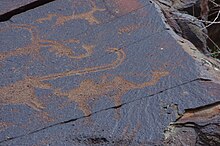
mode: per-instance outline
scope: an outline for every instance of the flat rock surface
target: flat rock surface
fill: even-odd
[[[218,80],[208,74],[204,77],[202,64],[186,51],[187,42],[180,42],[173,36],[165,23],[158,6],[149,0],[107,0],[103,1],[93,0],[77,1],[57,0],[52,2],[12,17],[9,21],[0,23],[0,108],[0,145],[50,145],[54,146],[67,145],[160,145],[164,142],[164,132],[171,122],[175,121],[186,110],[215,103],[220,100],[220,86]]]
[[[0,15],[1,15],[13,10],[18,9],[18,8],[31,3],[37,0],[1,0],[0,5]]]

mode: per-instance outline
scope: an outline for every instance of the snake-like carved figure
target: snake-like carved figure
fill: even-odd
[[[124,60],[126,56],[123,50],[121,49],[114,48],[106,50],[109,52],[115,53],[117,54],[117,58],[112,62],[111,63],[100,66],[96,66],[79,70],[72,70],[64,72],[52,74],[44,76],[38,77],[27,77],[22,80],[16,82],[6,86],[3,86],[0,90],[0,96],[1,94],[0,101],[0,105],[19,104],[23,104],[28,106],[32,108],[37,111],[39,111],[44,108],[44,107],[43,103],[39,100],[35,94],[35,90],[36,88],[47,89],[52,89],[51,85],[47,83],[44,82],[47,80],[51,80],[68,76],[91,73],[92,72],[97,72],[111,69],[115,68],[121,64]]]

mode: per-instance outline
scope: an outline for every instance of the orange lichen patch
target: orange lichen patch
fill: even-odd
[[[126,55],[122,49],[112,48],[111,49],[107,49],[107,52],[114,53],[118,54],[117,55],[117,59],[114,61],[112,63],[100,66],[98,66],[87,68],[80,70],[72,70],[60,73],[52,74],[46,76],[38,77],[38,79],[42,81],[44,80],[48,80],[60,78],[68,76],[77,75],[85,74],[89,73],[102,71],[112,69],[118,67],[124,60],[126,56]],[[92,46],[88,47],[89,46],[84,46],[85,48],[87,47],[88,50],[90,50],[88,49]]]
[[[194,109],[186,111],[183,115],[177,122],[183,123],[188,122],[200,122],[210,120],[215,117],[218,116],[220,116],[220,104],[216,104],[218,105],[214,105],[209,107],[204,107],[200,109]]]
[[[124,26],[119,28],[118,31],[119,34],[128,33],[129,33],[140,28],[142,26],[139,24],[131,24],[133,25]]]
[[[141,7],[141,5],[139,1],[140,0],[112,0],[116,5],[120,14],[125,14],[135,10]]]
[[[0,105],[20,104],[22,104],[30,107],[37,111],[39,111],[43,109],[44,108],[43,103],[39,100],[38,99],[35,94],[35,88],[50,89],[51,87],[51,85],[46,83],[41,82],[34,78],[26,77],[25,79],[21,80],[9,85],[0,88],[0,96],[1,94],[0,101]]]
[[[90,100],[96,100],[101,97],[103,96],[107,96],[111,98],[114,102],[115,106],[119,106],[122,104],[121,99],[122,96],[126,93],[131,90],[144,88],[148,86],[152,86],[156,84],[160,79],[161,78],[168,75],[168,72],[153,72],[152,78],[150,81],[138,84],[126,80],[121,76],[116,76],[111,80],[109,82],[107,78],[103,78],[103,80],[98,83],[96,83],[92,80],[89,79],[87,80],[82,81],[78,87],[71,90],[67,92],[61,92],[60,89],[55,89],[54,93],[59,96],[66,96],[70,99],[69,100],[73,101],[77,103],[79,109],[83,112],[85,116],[90,115],[92,112],[91,107],[86,103]]]
[[[66,22],[73,20],[78,20],[82,19],[88,21],[89,24],[98,24],[100,23],[98,19],[93,15],[97,12],[105,11],[105,9],[97,8],[97,7],[93,1],[89,1],[91,2],[92,9],[90,11],[83,13],[75,14],[73,13],[72,15],[68,16],[66,16],[58,14],[48,14],[46,17],[38,19],[35,21],[41,23],[45,21],[50,20],[54,17],[57,17],[56,21],[55,26],[59,26],[64,24]]]

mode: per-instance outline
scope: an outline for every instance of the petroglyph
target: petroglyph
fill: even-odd
[[[24,47],[18,48],[15,50],[4,52],[0,52],[0,60],[3,60],[9,57],[16,56],[28,55],[32,55],[35,58],[39,56],[39,52],[40,48],[39,40],[40,40],[38,36],[39,36],[37,30],[36,32],[36,27],[35,27],[31,25],[24,24],[20,24],[18,25],[14,25],[6,26],[8,27],[4,28],[4,31],[6,31],[10,29],[23,29],[28,31],[31,35],[31,42],[32,40],[31,44],[28,45]]]
[[[13,125],[12,123],[8,122],[0,122],[0,132],[4,130]]]
[[[28,45],[24,47],[18,48],[12,51],[0,52],[0,60],[3,60],[10,57],[14,56],[18,56],[29,55],[33,57],[33,60],[38,59],[42,60],[44,59],[40,53],[42,47],[49,47],[48,51],[55,53],[58,57],[64,56],[68,57],[72,59],[81,59],[92,55],[94,46],[92,45],[82,45],[82,48],[86,51],[84,54],[76,55],[75,54],[71,48],[65,45],[61,42],[59,41],[42,39],[40,38],[38,33],[37,28],[31,25],[22,24],[20,25],[12,25],[9,27],[5,28],[6,30],[9,29],[14,29],[19,28],[27,30],[31,33],[31,38],[32,42]],[[81,41],[74,39],[68,39],[70,40],[64,42],[68,43],[78,43]]]
[[[63,44],[58,42],[59,41],[46,40],[47,43],[51,43],[46,45],[51,47],[49,49],[50,52],[54,52],[57,56],[61,57],[62,56],[67,56],[68,58],[75,59],[81,59],[91,56],[93,52],[93,49],[96,47],[93,45],[82,45],[82,48],[87,52],[79,55],[73,55],[75,54],[72,49],[73,48],[67,47],[67,46]]]
[[[118,55],[117,56],[116,60],[111,63],[106,65],[93,67],[80,70],[73,70],[65,72],[55,74],[51,74],[46,76],[36,77],[27,77],[24,79],[16,82],[10,85],[0,88],[0,94],[1,96],[0,101],[0,105],[19,104],[24,104],[32,108],[37,111],[41,111],[44,107],[42,102],[38,100],[35,94],[35,88],[50,89],[53,87],[49,84],[41,82],[44,80],[55,79],[68,76],[79,74],[84,74],[92,72],[96,72],[105,70],[112,69],[120,65],[124,60],[126,56],[122,49],[110,48],[112,49],[107,49],[108,52],[114,52]],[[84,48],[89,50],[91,46],[83,46],[86,47]]]
[[[119,28],[118,31],[119,34],[128,33],[129,33],[138,29],[142,27],[142,25],[140,24],[131,24],[133,25],[124,26]]]
[[[35,88],[50,89],[51,87],[51,85],[47,83],[40,82],[38,79],[29,77],[27,77],[22,80],[16,82],[12,84],[0,88],[0,94],[1,96],[0,101],[0,105],[4,105],[15,104],[23,104],[32,108],[37,111],[39,111],[43,109],[44,107],[43,103],[39,100],[38,99],[35,94]]]
[[[90,106],[86,103],[90,100],[96,100],[101,97],[103,96],[107,96],[114,101],[115,106],[119,106],[122,104],[121,99],[122,96],[126,93],[131,90],[144,88],[148,86],[152,86],[156,84],[161,78],[168,75],[168,72],[158,72],[156,71],[152,73],[152,78],[150,81],[142,83],[134,83],[126,80],[121,76],[115,76],[112,80],[108,81],[108,77],[104,77],[99,83],[95,83],[94,81],[89,79],[82,81],[78,87],[66,92],[61,92],[61,90],[59,89],[55,89],[54,92],[57,96],[64,96],[68,97],[70,101],[76,102],[79,109],[83,112],[85,116],[91,115],[92,111]]]
[[[121,49],[114,48],[110,48],[110,49],[105,50],[110,53],[115,53],[117,54],[117,58],[112,63],[103,65],[102,66],[98,66],[87,68],[80,70],[72,70],[60,73],[52,74],[46,76],[38,77],[38,79],[42,81],[47,80],[56,79],[68,76],[76,75],[80,75],[89,73],[102,71],[107,70],[113,69],[117,67],[121,64],[122,64],[122,63],[126,57],[126,56],[125,52]]]
[[[56,21],[55,26],[59,26],[62,25],[67,22],[73,20],[78,20],[82,19],[88,21],[89,24],[98,24],[100,23],[98,19],[94,16],[95,13],[101,11],[105,11],[105,9],[97,8],[97,7],[93,1],[90,1],[92,8],[90,11],[83,13],[75,14],[73,11],[73,14],[69,16],[66,16],[58,14],[48,14],[46,17],[37,19],[36,22],[41,23],[45,22],[43,21],[48,21],[52,20],[53,17],[57,17]]]
[[[1,96],[0,101],[0,105],[19,104],[23,104],[29,106],[35,110],[39,111],[44,108],[43,103],[36,98],[35,92],[35,88],[51,89],[51,86],[42,82],[44,80],[54,79],[72,75],[80,74],[84,74],[92,72],[96,72],[104,70],[112,69],[116,67],[122,63],[126,55],[123,50],[114,48],[106,50],[109,52],[114,52],[118,55],[116,60],[111,63],[106,65],[93,67],[80,70],[73,70],[65,72],[43,76],[38,78],[28,77],[22,80],[16,82],[10,85],[0,88],[0,92]],[[0,52],[1,60],[5,59],[12,56],[28,55],[35,56],[39,56],[41,47],[49,47],[48,50],[54,53],[59,56],[66,56],[72,59],[81,59],[92,55],[95,46],[91,45],[82,45],[82,47],[85,51],[85,53],[79,55],[75,55],[72,49],[61,43],[57,41],[49,40],[44,40],[40,38],[37,30],[35,26],[23,24],[18,25],[11,25],[4,28],[5,30],[10,29],[14,29],[18,28],[28,30],[31,35],[31,44],[28,45],[22,48],[18,48],[18,49],[6,52]],[[81,41],[74,39],[70,39],[63,42],[67,43],[78,43]]]

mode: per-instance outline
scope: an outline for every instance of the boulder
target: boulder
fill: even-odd
[[[8,20],[0,23],[0,63],[1,69],[0,96],[0,145],[51,145],[55,146],[66,145],[168,145],[185,144],[185,138],[190,138],[188,145],[196,145],[199,136],[201,143],[218,144],[219,127],[220,75],[220,69],[218,61],[203,54],[206,50],[206,44],[205,37],[207,32],[199,30],[205,25],[197,22],[191,23],[190,18],[197,19],[187,14],[183,14],[168,1],[132,0],[106,0],[102,1],[90,0],[79,1],[75,0],[56,0],[30,9],[24,5],[25,11],[21,13],[16,13]],[[183,131],[189,131],[191,136],[187,134]],[[208,138],[203,139],[204,135]]]

